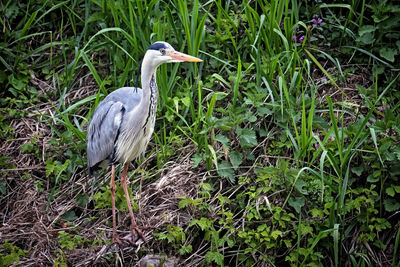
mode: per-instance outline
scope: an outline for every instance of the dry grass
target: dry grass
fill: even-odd
[[[50,178],[46,178],[46,159],[49,151],[63,150],[62,144],[56,148],[50,145],[51,129],[41,116],[52,116],[55,112],[54,107],[59,103],[55,101],[51,103],[42,103],[34,107],[25,108],[29,115],[19,119],[8,118],[12,121],[10,127],[14,129],[14,139],[2,140],[0,148],[3,156],[8,158],[10,168],[1,170],[8,186],[6,195],[0,199],[0,217],[1,223],[0,240],[8,240],[27,252],[27,256],[21,258],[20,264],[24,266],[51,266],[65,258],[67,263],[74,266],[101,265],[115,265],[118,261],[128,265],[136,264],[140,259],[137,251],[148,251],[144,255],[154,259],[153,252],[163,251],[160,242],[154,239],[153,230],[158,229],[162,230],[168,225],[186,226],[192,218],[187,211],[178,209],[179,197],[197,198],[198,184],[205,179],[204,173],[196,173],[192,171],[189,153],[173,162],[169,162],[161,169],[152,171],[153,176],[145,179],[135,171],[130,172],[130,187],[140,183],[140,189],[133,192],[135,200],[139,205],[139,211],[135,214],[138,225],[152,227],[144,232],[148,243],[137,242],[137,248],[126,243],[119,251],[113,246],[107,245],[111,238],[112,229],[111,222],[111,209],[99,210],[93,209],[93,195],[99,190],[91,187],[92,181],[83,168],[77,171],[67,180],[53,188]],[[95,93],[97,89],[90,78],[84,76],[79,88],[68,93],[63,100],[66,105]],[[61,250],[57,238],[61,230],[74,235],[78,235],[87,240],[87,244],[78,249],[70,250]],[[121,236],[130,234],[130,220],[127,212],[118,211],[118,230]],[[30,83],[44,94],[53,89],[48,83],[33,76]],[[152,154],[138,167],[148,170],[155,169],[154,164],[156,155]],[[89,204],[84,208],[79,207],[76,201],[76,195],[84,193],[89,195]],[[79,217],[69,224],[62,216],[70,210],[75,210]],[[22,152],[21,147],[30,142],[35,139],[35,150]],[[104,176],[97,174],[100,183],[107,184],[109,179],[109,172]],[[95,239],[101,240],[100,245],[91,245]],[[42,181],[41,187],[36,185],[37,181]],[[186,146],[185,151],[194,150]],[[5,253],[0,246],[0,253]],[[58,152],[61,159],[63,153]],[[53,194],[55,189],[57,189],[57,194]],[[173,263],[179,260],[174,258]]]

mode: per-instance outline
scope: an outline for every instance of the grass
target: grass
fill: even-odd
[[[166,1],[52,1],[18,3],[7,0],[0,8],[1,39],[0,44],[1,126],[0,215],[1,221],[0,266],[12,264],[74,265],[83,264],[132,265],[149,254],[179,261],[182,266],[278,266],[282,265],[319,266],[368,265],[399,266],[400,155],[399,144],[399,82],[398,5],[390,2],[354,1],[320,4],[310,1]],[[111,232],[110,215],[109,173],[105,170],[90,180],[86,172],[86,128],[91,115],[99,102],[109,93],[122,86],[136,86],[140,61],[149,45],[158,40],[166,40],[177,50],[202,58],[204,63],[164,65],[158,69],[157,78],[160,93],[155,132],[145,157],[132,164],[129,182],[139,224],[157,226],[145,232],[148,241],[138,249],[126,245],[121,253],[108,251]],[[124,197],[117,187],[118,224],[122,234],[129,233],[129,221],[126,217]]]

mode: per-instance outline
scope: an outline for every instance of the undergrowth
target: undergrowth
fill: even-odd
[[[0,110],[0,138],[2,143],[0,191],[1,203],[0,266],[32,263],[57,266],[95,264],[133,264],[146,255],[156,254],[178,259],[180,265],[233,266],[367,266],[399,266],[400,156],[399,75],[400,33],[398,29],[400,6],[392,1],[348,1],[325,3],[310,1],[173,1],[56,1],[17,2],[10,0],[0,4],[0,21],[2,32],[0,39]],[[123,253],[102,254],[111,237],[109,177],[105,171],[96,178],[89,179],[85,168],[86,128],[91,115],[98,103],[109,93],[122,86],[135,86],[140,61],[149,45],[158,40],[168,41],[175,49],[203,59],[204,63],[163,65],[158,69],[157,80],[160,93],[155,132],[145,158],[133,164],[129,188],[140,224],[155,224],[158,228],[148,231],[149,241],[136,250],[126,247]],[[129,224],[125,223],[126,208],[122,188],[117,188],[120,228],[129,233]]]

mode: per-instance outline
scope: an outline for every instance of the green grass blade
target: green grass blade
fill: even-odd
[[[365,54],[374,59],[391,68],[395,68],[392,65],[381,59],[374,55],[370,52],[361,48],[352,46],[343,46],[343,48],[348,48],[353,49]]]
[[[242,66],[240,56],[238,59],[238,63],[236,79],[233,90],[233,101],[232,99],[233,106],[236,106],[236,103],[238,95],[239,86],[241,79],[241,72]]]
[[[99,87],[102,87],[103,82],[98,73],[96,69],[93,65],[88,57],[84,51],[81,54],[81,56],[87,66],[91,72],[97,83]]]
[[[374,143],[376,152],[383,167],[385,167],[385,164],[384,164],[382,159],[378,148],[377,139],[375,131],[376,130],[372,127],[369,128],[372,139]]]
[[[332,122],[332,126],[334,130],[335,135],[335,139],[337,146],[338,151],[341,164],[341,166],[344,162],[343,161],[343,148],[341,140],[341,136],[339,134],[338,125],[338,121],[337,121],[333,110],[333,106],[332,101],[329,95],[326,95],[327,102],[328,102],[330,118]]]
[[[307,49],[303,50],[306,52],[311,59],[317,66],[328,78],[331,82],[333,84],[341,91],[341,93],[347,97],[347,96],[343,90],[336,82],[333,78],[325,69],[313,55]]]
[[[26,36],[25,35],[25,34],[30,27],[31,29],[31,26],[37,15],[39,11],[40,10],[36,10],[29,18],[27,22],[25,24],[22,30],[21,31],[20,37]]]
[[[338,267],[339,265],[339,224],[334,224],[333,233],[334,255],[334,259],[335,267]]]
[[[395,267],[396,265],[396,258],[399,258],[399,261],[397,266],[400,266],[400,258],[398,253],[400,246],[400,226],[398,226],[396,237],[395,236],[395,241],[393,251],[392,267]]]

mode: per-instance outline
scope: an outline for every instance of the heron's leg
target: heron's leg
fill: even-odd
[[[131,221],[132,241],[133,240],[135,236],[136,236],[135,231],[137,232],[140,238],[142,238],[143,241],[147,241],[146,240],[140,228],[138,227],[137,227],[133,212],[131,203],[128,190],[127,187],[127,179],[128,163],[125,163],[123,169],[123,171],[121,175],[121,182],[125,195],[130,216]]]
[[[112,172],[110,185],[112,201],[112,211],[113,229],[112,242],[115,243],[120,243],[119,238],[116,232],[116,215],[115,196],[116,191],[115,178],[115,165],[112,165]]]

